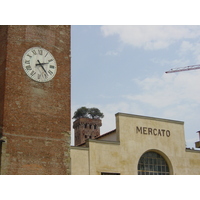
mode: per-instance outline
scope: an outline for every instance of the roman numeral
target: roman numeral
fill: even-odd
[[[50,65],[50,68],[52,69],[56,68],[52,65]]]
[[[26,70],[32,70],[31,66],[29,65],[27,65],[26,68]]]
[[[43,76],[45,79],[48,78],[48,74],[44,73],[46,74],[43,74]]]
[[[53,60],[54,59],[50,59],[49,61],[48,59],[48,62],[52,62]]]
[[[53,73],[50,69],[48,72],[51,76]]]
[[[31,58],[33,57],[28,54],[27,55],[27,56]]]
[[[43,51],[39,49],[38,50],[39,55],[43,55]]]
[[[30,64],[30,60],[25,60],[25,62],[24,60],[25,64]]]
[[[32,51],[32,52],[35,56],[37,54],[35,50]]]
[[[41,74],[38,74],[38,79],[40,79],[41,78]]]
[[[33,76],[37,73],[34,71],[33,71],[29,74],[32,76]]]

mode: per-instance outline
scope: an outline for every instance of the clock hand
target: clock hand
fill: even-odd
[[[50,64],[48,63],[39,63],[41,64],[36,64],[36,66],[43,64],[41,65],[46,64]]]
[[[41,64],[39,60],[36,60],[39,62],[38,66],[39,64],[47,75],[48,75],[42,64],[42,62]],[[36,63],[36,65],[37,65],[37,64]]]

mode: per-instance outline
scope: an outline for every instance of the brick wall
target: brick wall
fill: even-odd
[[[0,137],[2,136],[3,118],[4,105],[4,101],[5,83],[5,76],[6,60],[7,50],[6,52],[7,42],[7,26],[0,26]]]
[[[70,26],[8,26],[7,43],[7,59],[6,68],[5,91],[4,107],[3,126],[3,137],[5,141],[2,148],[2,174],[70,174],[70,158],[69,154],[70,142],[70,79],[71,75],[70,68]],[[39,46],[50,51],[56,60],[57,64],[57,73],[53,80],[45,83],[39,83],[32,80],[26,75],[22,67],[22,57],[26,50],[34,46]]]

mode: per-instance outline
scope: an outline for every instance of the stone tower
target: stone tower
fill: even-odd
[[[83,143],[88,139],[94,139],[100,135],[100,128],[102,125],[101,120],[99,119],[81,118],[73,122],[74,133],[75,137],[75,146],[77,146]]]
[[[0,160],[1,174],[66,174],[70,174],[70,124],[71,120],[70,111],[70,79],[71,75],[70,68],[70,26],[0,26]]]

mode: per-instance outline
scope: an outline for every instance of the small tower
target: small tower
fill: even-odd
[[[102,125],[101,120],[99,119],[84,118],[80,118],[73,122],[74,133],[75,135],[75,146],[77,146],[83,143],[88,139],[94,139],[100,135],[100,128]]]

